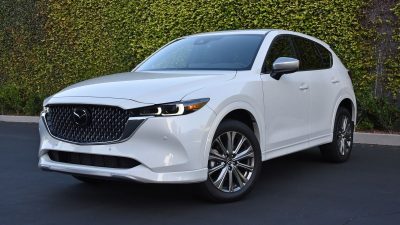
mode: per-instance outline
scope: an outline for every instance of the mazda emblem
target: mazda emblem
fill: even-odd
[[[90,114],[88,110],[84,108],[74,108],[72,117],[75,124],[82,127],[86,126],[90,124],[91,120]]]

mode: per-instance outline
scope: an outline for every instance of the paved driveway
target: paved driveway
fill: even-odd
[[[37,151],[39,143],[36,124],[21,124],[0,122],[0,225],[69,224],[73,225],[106,224],[191,224],[239,224],[243,225],[264,224],[281,225],[285,224],[306,225],[316,224],[327,225],[357,224],[366,225],[400,224],[400,147],[391,147],[367,145],[355,145],[351,160],[344,164],[333,164],[322,161],[316,148],[265,162],[263,166],[261,178],[252,193],[240,202],[225,204],[213,204],[196,197],[196,188],[192,185],[156,185],[114,182],[109,184],[93,186],[83,184],[66,175],[40,171],[37,167]]]

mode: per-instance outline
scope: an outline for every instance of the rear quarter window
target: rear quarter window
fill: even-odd
[[[317,43],[315,43],[315,46],[322,60],[321,70],[322,69],[326,69],[332,67],[332,56],[331,52],[321,45]]]

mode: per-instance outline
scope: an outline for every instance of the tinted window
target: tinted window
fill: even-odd
[[[292,44],[290,36],[284,35],[286,36],[279,36],[275,38],[268,51],[268,53],[264,63],[264,70],[262,70],[266,73],[268,73],[272,70],[272,66],[275,60],[280,57],[286,57],[297,58],[295,51]]]
[[[311,41],[307,39],[299,37],[294,37],[294,42],[297,50],[300,57],[300,70],[312,70],[321,69],[322,65],[322,61],[319,55],[319,54],[314,46],[314,42]]]
[[[322,69],[330,68],[332,64],[332,57],[331,52],[326,49],[326,48],[319,44],[315,43],[315,47],[316,47],[322,60],[321,70]]]
[[[163,48],[142,64],[136,71],[167,70],[246,70],[251,69],[254,60],[261,44],[264,38],[264,35],[212,35],[208,36],[197,36],[185,38],[176,41]]]

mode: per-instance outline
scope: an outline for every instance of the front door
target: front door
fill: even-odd
[[[263,68],[262,80],[263,84],[266,130],[267,147],[268,151],[278,150],[284,148],[299,146],[307,146],[309,135],[309,118],[308,114],[309,110],[310,100],[308,71],[291,73],[283,75],[279,80],[272,79],[269,75],[272,69],[272,65],[275,60],[280,57],[285,57],[298,58],[291,39],[290,35],[280,35],[275,38],[268,51]]]

